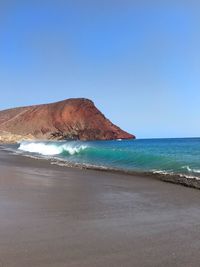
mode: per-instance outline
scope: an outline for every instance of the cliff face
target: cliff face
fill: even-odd
[[[23,107],[0,111],[0,131],[5,131],[5,132],[17,135],[24,136],[30,135],[37,139],[49,139],[62,140],[66,139],[85,140],[101,140],[124,139],[131,139],[136,137],[122,130],[118,127],[110,122],[95,106],[93,102],[87,99],[81,98],[79,99],[70,99],[50,104]]]

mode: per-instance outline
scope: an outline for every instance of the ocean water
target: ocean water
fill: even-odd
[[[86,167],[93,167],[101,169],[110,169],[146,173],[155,173],[185,176],[191,178],[200,178],[200,138],[184,138],[182,139],[145,139],[127,140],[105,141],[92,141],[88,142],[76,141],[52,141],[22,142],[15,146],[14,148],[18,153],[30,156],[49,159],[55,164],[70,166],[76,165]]]

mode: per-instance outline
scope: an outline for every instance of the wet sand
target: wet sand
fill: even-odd
[[[140,177],[121,174],[88,170],[81,170],[51,165],[48,161],[36,160],[8,154],[7,152],[0,151],[0,266],[9,267],[55,266],[80,267],[105,267],[109,266],[116,267],[140,267],[175,266],[188,267],[199,266],[200,258],[200,190],[163,182],[149,177]]]

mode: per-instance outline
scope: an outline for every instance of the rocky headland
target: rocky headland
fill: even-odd
[[[0,143],[13,143],[23,139],[24,140],[69,140],[104,140],[127,139],[133,139],[135,136],[124,131],[110,121],[99,111],[91,100],[83,98],[78,98],[74,99],[69,99],[55,103],[21,107],[0,111]]]

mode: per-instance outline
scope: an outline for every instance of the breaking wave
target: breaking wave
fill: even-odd
[[[67,153],[70,155],[78,154],[79,153],[88,147],[85,145],[81,145],[65,144],[57,142],[58,143],[40,142],[22,142],[19,147],[18,149],[24,151],[32,153],[36,153],[47,156],[59,155],[63,153]]]
[[[49,158],[55,160],[56,164],[60,164],[68,166],[81,166],[102,168],[110,170],[112,169],[117,170],[146,173],[146,172],[159,175],[176,175],[191,178],[200,178],[200,139],[177,139],[171,140],[167,139],[159,140],[160,139],[152,140],[136,140],[128,141],[124,140],[108,141],[93,141],[89,142],[75,141],[37,141],[33,142],[24,141],[19,144],[17,148],[20,153],[30,156],[35,156]]]

